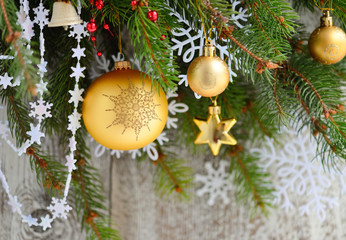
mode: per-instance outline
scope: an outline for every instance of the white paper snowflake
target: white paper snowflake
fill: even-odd
[[[89,33],[86,28],[87,23],[85,22],[81,23],[83,24],[78,24],[70,26],[71,30],[72,29],[69,34],[69,37],[74,37],[78,42],[85,37],[89,36]]]
[[[48,83],[49,82],[40,81],[40,82],[36,84],[37,89],[36,87],[37,93],[41,96],[42,96],[44,92],[48,91],[47,87]]]
[[[31,141],[30,141],[32,145],[35,141],[37,144],[41,144],[41,138],[45,136],[45,134],[40,130],[41,126],[40,124],[39,124],[35,126],[34,125],[30,123],[30,131],[27,132],[27,134],[31,137]]]
[[[306,128],[299,134],[294,130],[283,129],[282,135],[289,139],[282,148],[278,148],[274,142],[274,140],[267,137],[264,145],[260,148],[252,148],[251,152],[256,155],[261,159],[261,166],[265,169],[275,173],[274,180],[276,190],[274,203],[281,206],[287,212],[297,207],[302,215],[309,215],[312,210],[321,221],[325,220],[327,207],[332,208],[338,204],[338,200],[337,196],[328,196],[327,190],[334,184],[333,179],[338,177],[342,186],[346,183],[342,171],[338,172],[331,169],[331,173],[326,173],[322,166],[320,157],[315,158],[316,148],[317,144],[315,140],[311,138],[310,131]],[[297,206],[295,195],[304,196],[304,202]]]
[[[33,27],[33,23],[30,18],[29,13],[29,5],[28,1],[25,1],[21,0],[20,3],[20,10],[21,11],[17,12],[18,22],[22,29],[22,37],[29,43],[31,39],[34,35]]]
[[[70,76],[71,78],[74,77],[77,79],[82,78],[86,77],[85,76],[83,73],[83,71],[87,68],[85,67],[81,67],[79,62],[78,61],[76,67],[71,67],[71,68],[73,72]]]
[[[40,226],[43,228],[43,231],[46,231],[47,228],[51,228],[51,223],[52,223],[54,219],[53,218],[49,218],[51,217],[47,214],[45,217],[41,217],[41,221],[39,225]]]
[[[112,62],[108,59],[103,55],[100,57],[95,57],[94,60],[96,63],[97,64],[93,64],[89,69],[89,73],[91,78],[94,79],[98,78],[98,77],[107,72],[111,71],[114,66],[114,62],[123,61],[125,60],[125,56],[119,53],[118,52],[117,56],[113,55],[111,57],[113,61],[112,61],[113,64],[110,63]]]
[[[50,103],[46,103],[43,99],[40,99],[36,102],[31,102],[29,103],[31,107],[32,110],[30,111],[29,116],[34,117],[40,122],[44,119],[52,116],[50,112],[50,108],[54,105]]]
[[[197,193],[198,196],[202,196],[205,194],[209,194],[209,199],[207,204],[211,206],[215,204],[215,200],[220,197],[225,205],[229,204],[230,200],[228,196],[228,191],[232,190],[232,184],[230,180],[230,175],[228,170],[229,168],[229,163],[223,160],[220,160],[218,169],[214,169],[211,162],[205,163],[205,168],[207,171],[207,175],[203,175],[197,174],[195,176],[195,182],[201,182],[204,184],[203,187],[198,190]]]
[[[7,123],[0,120],[0,137],[3,139],[7,139],[8,135],[10,132],[9,127],[8,129],[8,125]]]
[[[34,226],[38,226],[38,220],[37,218],[33,218],[31,215],[25,216],[27,215],[22,215],[22,222],[25,223],[26,223],[30,226],[28,227]]]
[[[21,210],[22,204],[19,203],[18,200],[17,196],[11,196],[10,194],[9,199],[9,200],[8,204],[12,207],[12,211],[13,213],[18,212],[16,213],[21,213]]]
[[[83,98],[82,95],[84,91],[84,89],[79,89],[77,85],[76,84],[74,90],[69,90],[69,92],[71,96],[70,100],[69,98],[69,103],[73,103],[75,108],[78,106],[79,102],[83,102]]]
[[[36,16],[35,17],[33,22],[37,24],[42,28],[46,25],[48,24],[48,18],[49,10],[44,8],[44,7],[41,1],[38,7],[33,9]]]
[[[67,155],[66,157],[67,163],[66,161],[65,166],[69,167],[68,168],[69,173],[70,172],[77,169],[75,165],[75,164],[77,160],[75,159],[74,158],[73,154],[69,154],[71,155]]]
[[[51,211],[53,215],[53,219],[58,218],[62,218],[67,219],[67,213],[72,209],[67,203],[65,199],[58,199],[53,197],[52,199],[52,203],[46,208]]]
[[[69,122],[68,126],[68,130],[70,130],[73,134],[73,136],[76,132],[81,126],[80,120],[81,118],[81,114],[77,112],[76,108],[74,112],[70,115],[68,116]]]
[[[7,72],[2,76],[0,74],[0,87],[1,85],[4,89],[8,89],[6,88],[10,86],[11,88],[12,86],[12,81],[13,77],[10,77]]]

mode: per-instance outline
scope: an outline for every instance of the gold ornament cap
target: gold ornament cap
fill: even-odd
[[[323,12],[323,16],[320,19],[320,26],[323,27],[329,27],[333,26],[333,20],[331,16],[330,17],[330,12],[328,10],[324,10]]]
[[[115,62],[114,66],[114,70],[127,70],[132,69],[131,64],[129,61],[117,61],[119,62]]]
[[[209,57],[213,57],[216,56],[216,47],[213,45],[212,40],[207,40],[206,44],[203,48],[203,56]]]
[[[213,106],[209,106],[209,115],[220,115],[221,113],[221,107],[216,105],[211,105]]]

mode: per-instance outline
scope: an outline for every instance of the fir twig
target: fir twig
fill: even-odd
[[[232,159],[230,169],[230,173],[233,174],[233,178],[237,189],[236,195],[238,200],[251,200],[255,207],[254,209],[259,208],[263,214],[267,214],[267,208],[271,206],[271,201],[273,197],[273,189],[268,179],[269,175],[263,172],[263,170],[258,167],[257,162],[256,164],[257,159],[250,155],[244,153],[244,151],[241,145],[237,145],[232,147],[229,155]]]
[[[17,43],[17,40],[20,36],[20,32],[16,31],[13,31],[13,29],[9,20],[7,12],[5,7],[4,0],[0,0],[0,4],[3,14],[4,19],[9,33],[6,38],[6,42],[10,43],[14,46],[16,53],[16,58],[17,56],[19,61],[21,65],[21,66],[24,71],[24,75],[26,79],[27,83],[28,90],[32,91],[34,93],[33,87],[30,75],[27,73],[26,69],[26,65],[23,58],[19,47]]]

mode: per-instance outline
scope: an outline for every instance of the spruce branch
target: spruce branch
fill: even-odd
[[[55,161],[51,161],[49,156],[45,156],[41,154],[37,145],[33,144],[32,146],[26,149],[25,154],[29,156],[31,167],[36,170],[37,178],[38,182],[42,184],[47,190],[61,190],[64,186],[62,180],[65,174],[63,170],[63,166]],[[19,100],[14,97],[16,93],[15,89],[11,88],[11,89],[2,90],[0,94],[2,97],[2,102],[6,104],[7,108],[9,124],[12,135],[16,137],[17,141],[17,145],[21,146],[25,142],[29,140],[29,136],[27,134],[30,128],[29,124],[32,122],[32,119],[28,117],[29,113],[28,107]]]
[[[156,181],[155,191],[160,194],[161,197],[165,196],[167,197],[171,195],[174,191],[178,194],[177,197],[181,199],[187,200],[189,198],[189,194],[187,190],[192,187],[193,176],[192,175],[192,168],[185,166],[186,162],[183,160],[176,159],[170,152],[168,158],[159,148],[159,155],[158,160],[153,162],[157,167],[154,177]]]
[[[243,148],[240,144],[235,146],[233,146],[228,154],[231,159],[230,174],[234,175],[233,176],[233,180],[235,184],[237,189],[236,196],[238,200],[246,202],[250,200],[254,206],[254,214],[257,208],[264,214],[267,214],[267,208],[272,206],[271,201],[273,198],[273,189],[272,185],[268,179],[269,175],[259,168],[257,163],[258,159],[248,153],[245,153]]]
[[[309,80],[301,73],[296,69],[291,67],[292,66],[287,65],[287,68],[297,74],[309,87],[312,90],[319,101],[323,109],[323,113],[326,119],[328,119],[330,115],[328,109],[320,95]]]
[[[24,59],[21,52],[18,42],[17,42],[21,35],[19,31],[14,31],[12,26],[8,17],[8,14],[5,5],[4,0],[0,0],[0,5],[2,10],[2,14],[5,21],[8,32],[8,34],[6,37],[6,42],[12,44],[14,48],[16,53],[16,57],[17,57],[22,68],[24,72],[24,76],[27,82],[27,90],[31,91],[35,96],[34,83],[30,75],[27,71],[27,67]]]
[[[264,60],[260,57],[255,54],[246,47],[235,38],[232,34],[234,30],[234,26],[225,26],[223,25],[229,21],[229,19],[228,18],[223,16],[223,14],[219,11],[212,7],[210,1],[202,0],[202,2],[206,8],[210,10],[212,18],[216,27],[219,31],[220,33],[220,37],[222,38],[226,37],[236,44],[238,47],[248,54],[253,58],[257,60],[258,64],[257,65],[257,70],[255,70],[259,73],[261,73],[265,70],[262,68],[266,67],[268,69],[275,69],[279,67],[279,65],[270,61]]]

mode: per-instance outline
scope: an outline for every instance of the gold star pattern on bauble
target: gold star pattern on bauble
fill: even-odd
[[[209,106],[209,115],[207,119],[194,118],[194,121],[200,130],[201,131],[194,142],[196,144],[208,144],[214,156],[219,155],[219,151],[222,144],[232,145],[236,145],[237,143],[236,139],[228,132],[233,127],[237,120],[233,118],[221,120],[220,114],[221,112],[221,106]]]
[[[115,125],[122,124],[124,127],[123,133],[129,128],[134,130],[138,141],[138,136],[140,132],[143,127],[147,127],[150,132],[149,126],[149,122],[154,119],[161,120],[155,111],[156,107],[160,106],[160,104],[156,104],[154,101],[155,92],[147,91],[143,87],[137,87],[130,81],[128,89],[123,89],[118,85],[122,92],[117,96],[109,96],[104,94],[105,97],[114,102],[114,108],[110,109],[106,109],[106,111],[113,111],[115,114],[115,119],[107,128]]]

